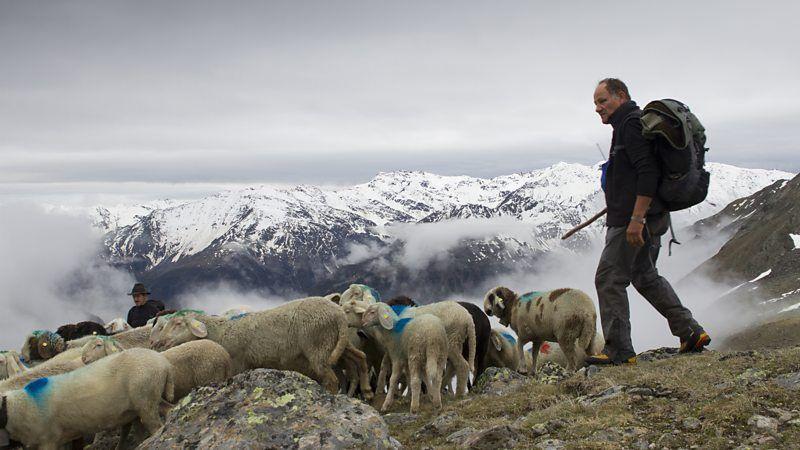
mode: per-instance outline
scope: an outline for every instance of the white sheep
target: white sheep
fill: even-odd
[[[448,354],[448,341],[444,325],[438,317],[430,314],[418,314],[411,318],[401,318],[385,303],[370,304],[363,314],[362,325],[365,331],[376,339],[384,348],[392,366],[389,389],[381,410],[385,411],[391,406],[400,376],[406,374],[410,384],[411,398],[410,412],[413,414],[419,411],[419,400],[421,389],[421,381],[424,380],[435,408],[441,408],[442,404],[440,386],[441,386]]]
[[[221,382],[232,376],[232,363],[230,355],[222,346],[211,340],[204,339],[195,341],[187,342],[162,352],[163,356],[171,363],[174,371],[175,399],[181,398],[189,394],[194,388],[216,382]]]
[[[520,358],[517,352],[516,338],[508,332],[492,328],[490,334],[490,344],[487,351],[486,362],[487,367],[491,367],[508,368],[512,370],[517,371],[519,367]]]
[[[379,293],[374,289],[366,285],[360,284],[351,284],[348,289],[344,291],[341,295],[339,303],[340,304],[351,301],[360,301],[368,303],[373,303],[380,302],[381,298]]]
[[[21,361],[19,352],[13,351],[0,351],[0,380],[2,380],[13,377],[18,374],[28,370],[24,363]]]
[[[0,392],[8,391],[22,388],[28,383],[39,378],[58,375],[73,371],[93,362],[112,354],[120,352],[124,350],[116,344],[113,339],[105,336],[93,336],[81,348],[69,349],[38,365],[0,382]]]
[[[219,343],[227,350],[233,361],[234,373],[257,368],[267,368],[296,371],[307,375],[321,383],[332,393],[336,393],[338,384],[335,373],[332,368],[342,356],[358,364],[362,389],[366,398],[371,398],[365,355],[349,344],[347,319],[342,309],[323,297],[311,297],[292,301],[272,309],[253,313],[229,320],[223,318],[200,315],[195,317],[176,315],[170,318],[152,342],[153,348],[161,350],[193,340],[207,338]]]
[[[146,349],[135,348],[108,357],[70,373],[37,379],[29,383],[22,389],[6,392],[0,399],[0,420],[7,417],[7,423],[0,422],[0,429],[5,428],[12,439],[22,442],[25,447],[37,447],[43,450],[55,450],[60,445],[81,437],[128,424],[138,416],[151,435],[162,426],[159,409],[163,398],[170,402],[173,398],[173,370],[168,360],[157,352]],[[119,442],[125,441],[123,432]]]
[[[126,331],[133,329],[127,322],[124,318],[116,318],[109,322],[104,325],[105,330],[111,335],[117,334]]]
[[[420,314],[432,314],[441,320],[446,330],[448,341],[448,367],[443,380],[448,386],[454,372],[457,379],[457,387],[453,394],[459,396],[466,395],[470,372],[474,372],[474,365],[476,349],[476,336],[474,322],[469,312],[455,301],[444,301],[423,306],[413,307],[408,307],[400,305],[393,306],[392,309],[399,314],[400,318],[410,318]],[[379,385],[385,378],[385,371],[382,365],[379,377]],[[468,356],[466,360],[463,355],[463,350],[465,343],[468,350]]]
[[[519,297],[516,293],[505,287],[497,287],[488,291],[484,300],[484,311],[489,315],[496,315],[502,325],[511,327],[517,335],[517,348],[521,372],[535,373],[540,345],[545,341],[558,342],[567,357],[569,370],[574,370],[581,365],[586,352],[590,350],[596,331],[596,311],[592,300],[580,290],[565,288],[542,292],[532,292]],[[529,341],[534,346],[530,365],[526,364],[523,348]]]
[[[150,344],[150,335],[152,330],[152,326],[144,326],[135,328],[114,335],[115,342],[125,350],[133,348],[149,348]],[[86,336],[81,338],[73,340],[67,342],[66,348],[68,349],[83,347],[87,343],[97,336]]]

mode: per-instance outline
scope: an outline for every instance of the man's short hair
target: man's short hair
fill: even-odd
[[[605,78],[598,83],[598,85],[605,84],[606,88],[611,95],[622,96],[624,93],[624,98],[631,99],[628,89],[625,83],[619,79],[615,78]]]

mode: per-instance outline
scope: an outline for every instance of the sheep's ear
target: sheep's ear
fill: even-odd
[[[392,330],[394,327],[394,319],[392,316],[392,312],[389,306],[384,304],[379,304],[378,309],[379,321],[382,327],[388,330]]]
[[[205,338],[207,335],[207,329],[205,324],[193,318],[191,318],[188,323],[191,333],[196,337],[201,338]]]
[[[502,339],[503,339],[500,335],[496,334],[493,333],[490,338],[492,342],[492,343],[497,351],[502,351]]]

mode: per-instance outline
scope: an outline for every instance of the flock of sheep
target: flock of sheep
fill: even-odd
[[[120,319],[103,326],[87,322],[61,327],[57,332],[37,331],[27,337],[20,352],[0,352],[0,447],[9,438],[26,446],[48,449],[110,429],[121,428],[120,446],[137,417],[151,435],[162,426],[161,416],[179,399],[196,387],[223,381],[233,375],[259,367],[300,372],[317,381],[331,393],[343,392],[371,401],[375,391],[387,392],[381,408],[384,412],[406,388],[411,397],[411,413],[418,412],[423,388],[436,409],[441,407],[443,390],[459,397],[467,393],[471,375],[476,379],[489,365],[534,373],[540,352],[548,358],[558,353],[545,351],[551,341],[561,347],[561,363],[572,371],[581,365],[585,354],[598,351],[602,340],[596,330],[596,309],[587,295],[572,288],[518,295],[506,287],[493,288],[484,296],[484,310],[470,303],[446,301],[420,306],[403,296],[382,303],[377,292],[368,286],[353,283],[344,293],[298,299],[265,311],[233,310],[216,317],[197,310],[182,310],[155,318],[145,326],[132,329]],[[491,328],[487,315],[494,315],[517,335]],[[532,351],[524,352],[525,344],[532,343]]]

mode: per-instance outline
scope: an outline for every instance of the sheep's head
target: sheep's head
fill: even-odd
[[[81,359],[84,364],[89,364],[112,354],[123,351],[123,348],[118,344],[114,338],[108,337],[96,337],[82,346]]]
[[[133,329],[126,321],[125,319],[121,318],[117,318],[104,325],[104,327],[108,333],[112,335]]]
[[[488,291],[484,299],[484,312],[489,316],[496,315],[503,326],[508,326],[511,315],[511,310],[517,299],[517,295],[509,289],[501,286],[492,289]]]
[[[368,286],[361,284],[351,284],[348,289],[343,292],[341,296],[340,303],[352,300],[360,301],[368,303],[376,303],[380,301],[380,294],[374,289]]]
[[[174,315],[164,322],[163,328],[154,327],[151,333],[151,347],[155,350],[162,351],[193,340],[206,338],[208,334],[207,329],[205,324],[194,317],[189,315]]]
[[[27,369],[20,359],[19,353],[12,351],[4,351],[0,353],[0,380],[10,378],[23,371],[27,370]]]
[[[22,354],[26,361],[31,361],[36,359],[40,359],[44,360],[49,359],[65,350],[66,346],[64,339],[59,335],[50,331],[44,330],[38,330],[29,335],[20,353]]]
[[[490,341],[495,349],[499,352],[502,351],[503,345],[503,338],[501,334],[496,330],[492,328],[490,335]]]
[[[377,303],[373,304],[370,304],[365,310],[363,314],[361,326],[365,328],[379,325],[388,330],[392,330],[394,327],[396,315],[392,310],[391,307],[383,303]]]
[[[370,305],[369,303],[354,300],[350,300],[341,303],[340,305],[347,318],[349,328],[350,327],[359,328],[362,322],[362,316]]]

